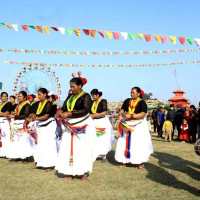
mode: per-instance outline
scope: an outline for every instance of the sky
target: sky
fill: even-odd
[[[145,0],[141,1],[129,0],[124,1],[114,0],[100,0],[102,1],[80,0],[73,1],[61,0],[54,1],[40,0],[29,1],[21,0],[9,0],[5,1],[1,1],[0,14],[1,22],[10,24],[51,26],[73,28],[126,32],[173,36],[191,38],[200,38],[200,30],[198,27],[200,16],[199,8],[200,4],[200,0],[162,0]],[[103,90],[103,97],[110,102],[123,100],[130,97],[130,91],[132,87],[138,86],[147,93],[152,92],[154,98],[167,100],[173,96],[172,91],[177,89],[175,76],[173,72],[176,68],[179,88],[186,92],[185,96],[190,99],[192,104],[197,104],[200,100],[200,87],[198,87],[200,68],[200,64],[188,64],[184,65],[152,67],[128,68],[86,68],[52,67],[51,70],[55,72],[57,77],[59,77],[62,89],[61,100],[65,99],[69,89],[69,82],[72,77],[71,74],[82,70],[82,76],[88,79],[88,83],[84,87],[85,92],[89,92],[95,88]],[[25,49],[48,50],[79,51],[145,51],[196,48],[196,44],[191,45],[188,43],[182,46],[177,39],[177,44],[173,45],[169,39],[167,44],[158,43],[153,37],[151,42],[147,42],[136,37],[135,43],[129,39],[124,41],[122,37],[118,40],[103,38],[99,35],[95,38],[86,35],[81,31],[81,36],[77,37],[74,33],[70,37],[51,30],[49,35],[37,31],[29,28],[29,32],[24,32],[19,26],[19,33],[6,27],[0,27],[0,49]],[[23,53],[17,54],[10,52],[6,52],[0,53],[0,61],[9,60],[14,61],[33,62],[87,64],[146,64],[191,61],[199,60],[199,51],[196,52],[165,54],[135,55],[101,56],[87,55],[89,56],[63,55],[27,54]],[[9,65],[2,63],[0,65],[0,82],[3,82],[3,90],[12,93],[13,82],[17,74],[23,66],[21,65]]]

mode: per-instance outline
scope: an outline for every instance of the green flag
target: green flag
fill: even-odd
[[[71,36],[72,32],[73,29],[71,28],[66,28],[66,31],[69,36]]]
[[[132,41],[135,41],[135,35],[137,34],[133,33],[129,33],[129,36]]]
[[[193,43],[194,39],[190,38],[187,38],[187,40],[190,44],[191,46]]]
[[[34,25],[28,25],[28,27],[33,28],[31,29],[36,29]]]
[[[1,81],[0,84],[0,90],[2,90],[3,83]]]
[[[5,26],[5,23],[0,23],[1,26]]]

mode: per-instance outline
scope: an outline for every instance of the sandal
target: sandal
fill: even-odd
[[[50,168],[45,169],[46,172],[52,171],[54,169]]]

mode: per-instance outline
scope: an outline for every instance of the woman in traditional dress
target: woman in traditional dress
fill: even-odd
[[[106,115],[107,115],[107,100],[101,98],[102,94],[102,91],[97,90],[99,89],[94,89],[91,91],[91,95],[93,99],[93,102],[90,115],[93,119],[95,124],[97,137],[95,147],[95,154],[102,159],[101,161],[102,163],[106,163],[106,156],[108,152],[112,149],[112,146],[115,141],[115,139],[113,129],[111,124],[109,120]]]
[[[137,164],[140,169],[144,168],[144,162],[148,161],[149,157],[153,152],[153,148],[151,139],[148,128],[147,121],[146,122],[147,105],[145,101],[141,99],[144,93],[145,92],[138,87],[134,87],[131,91],[131,98],[126,99],[123,104],[119,114],[120,114],[120,119],[121,121],[118,127],[118,132],[120,136],[118,139],[115,156],[115,159],[119,162],[124,164],[121,166],[126,166],[126,163]]]
[[[70,80],[70,86],[73,94],[69,95],[65,101],[61,110],[57,115],[61,117],[60,119],[65,126],[63,126],[63,132],[61,140],[58,158],[56,168],[58,172],[67,175],[66,179],[71,179],[75,176],[81,176],[83,181],[88,180],[89,173],[93,172],[92,171],[93,165],[93,145],[95,145],[96,132],[94,123],[92,119],[89,115],[92,101],[90,95],[82,90],[82,88],[88,81],[84,78],[80,78],[81,74],[79,71],[79,77],[75,78],[75,74],[72,74],[74,78]]]
[[[11,141],[9,146],[8,149],[7,157],[11,159],[22,159],[23,164],[24,163],[28,163],[28,158],[33,155],[33,146],[34,144],[30,136],[26,131],[25,133],[24,127],[25,119],[29,117],[30,111],[30,106],[27,102],[27,93],[24,91],[22,91],[18,93],[18,104],[15,110],[15,112],[12,112],[9,117],[11,120],[10,125],[11,131],[12,129],[11,136]]]
[[[36,95],[32,94],[31,95],[27,95],[27,99],[29,102],[31,107],[35,102]]]
[[[10,97],[10,102],[12,105],[11,111],[13,112],[15,109],[17,105],[15,101],[16,97],[13,95],[11,96]]]
[[[51,112],[52,108],[52,103],[47,100],[48,93],[46,89],[41,87],[38,91],[38,97],[40,101],[34,103],[33,108],[33,114],[32,112],[27,120],[31,123],[29,125],[31,130],[36,130],[38,138],[34,153],[34,159],[36,164],[37,165],[32,168],[34,169],[38,167],[40,167],[45,168],[47,172],[48,171],[52,170],[55,165],[55,164],[57,157],[56,134],[56,123],[54,119],[50,117]]]
[[[52,103],[52,106],[51,117],[55,117],[57,110],[57,104],[55,102],[58,98],[58,96],[53,94],[51,96],[50,95],[48,100]]]
[[[10,130],[9,123],[7,119],[7,117],[10,113],[11,111],[12,105],[8,100],[8,94],[6,92],[2,92],[1,94],[1,98],[2,102],[0,105],[0,138],[2,145],[2,147],[0,149],[0,157],[6,157],[7,151],[9,145],[10,139]]]

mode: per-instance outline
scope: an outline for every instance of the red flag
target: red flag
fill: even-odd
[[[88,36],[89,34],[89,30],[85,29],[82,29],[84,33]]]
[[[57,27],[51,27],[53,30],[58,31],[59,31]]]
[[[185,45],[185,38],[183,37],[178,37],[181,44],[184,45]]]
[[[151,34],[144,34],[145,38],[147,42],[151,42]]]
[[[115,40],[119,40],[120,34],[120,32],[113,32],[113,35]]]
[[[21,25],[21,27],[22,27],[24,31],[28,31],[28,26],[26,25]]]
[[[104,39],[104,31],[98,31],[98,32]]]

